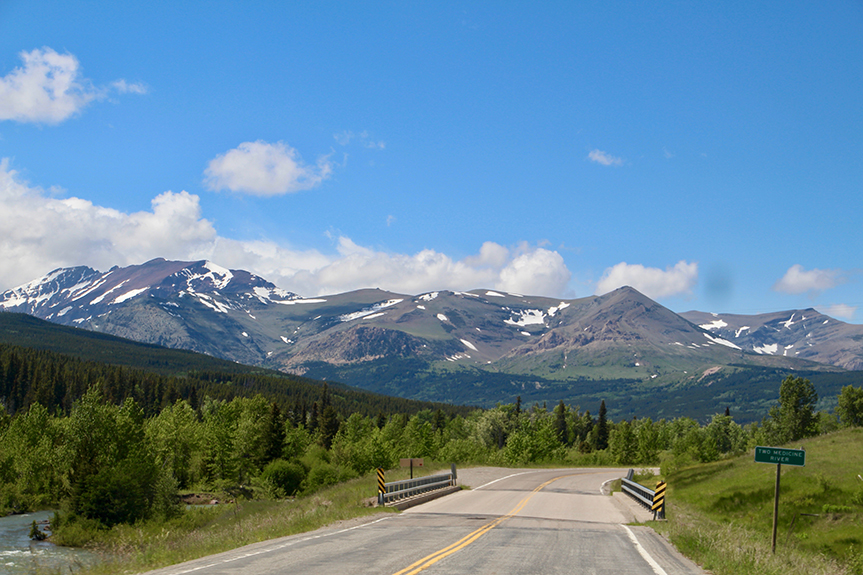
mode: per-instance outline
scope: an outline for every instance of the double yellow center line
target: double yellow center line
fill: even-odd
[[[568,475],[564,475],[552,479],[540,485],[524,498],[508,513],[490,522],[464,537],[458,541],[442,549],[423,558],[403,569],[393,575],[413,575],[426,569],[446,557],[466,547],[508,519],[519,513],[533,496],[535,494],[550,484]]]

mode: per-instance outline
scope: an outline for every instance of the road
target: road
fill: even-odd
[[[254,575],[301,573],[305,575],[354,574],[415,575],[454,574],[543,574],[572,573],[589,574],[700,575],[705,573],[677,552],[649,528],[624,524],[633,520],[633,512],[623,501],[599,493],[603,483],[621,476],[626,470],[590,469],[527,470],[501,470],[475,475],[474,479],[489,479],[484,484],[411,508],[397,515],[389,514],[347,527],[323,529],[307,534],[273,540],[151,572],[155,575]]]

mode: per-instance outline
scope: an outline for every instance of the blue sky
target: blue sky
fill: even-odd
[[[629,284],[673,309],[752,313],[811,307],[855,324],[863,321],[863,105],[863,3],[849,0],[826,3],[682,2],[678,3],[552,2],[413,3],[149,2],[145,4],[0,0],[0,289],[12,288],[62,266],[87,265],[102,270],[154,258],[209,259],[225,267],[247,269],[305,297],[372,286],[416,295],[428,290],[486,288],[567,298],[589,296]]]

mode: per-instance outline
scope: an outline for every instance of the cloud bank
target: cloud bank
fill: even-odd
[[[210,161],[205,173],[204,186],[213,191],[227,190],[259,196],[274,196],[313,188],[329,177],[332,171],[332,166],[327,157],[320,158],[316,166],[305,165],[295,149],[282,142],[270,143],[260,140],[253,142],[245,142]]]
[[[489,241],[482,245],[478,254],[458,260],[429,248],[414,254],[389,253],[361,246],[344,236],[335,237],[333,253],[282,245],[268,241],[242,241],[220,236],[211,222],[203,218],[198,195],[167,191],[153,198],[149,211],[126,213],[73,197],[61,199],[25,183],[9,165],[8,158],[0,161],[0,269],[0,290],[16,287],[60,267],[84,265],[105,271],[113,266],[137,264],[158,257],[180,260],[208,259],[228,268],[248,270],[302,296],[312,296],[372,287],[412,294],[441,289],[463,290],[483,287],[532,295],[563,296],[571,275],[559,253],[526,244],[510,248]]]
[[[828,270],[814,269],[807,271],[799,264],[792,265],[782,278],[774,284],[773,290],[784,293],[793,294],[809,293],[813,297],[822,291],[836,287],[845,281],[844,273],[840,270]]]
[[[694,262],[690,263],[682,260],[672,267],[668,266],[665,270],[647,267],[637,264],[632,265],[622,262],[610,268],[606,269],[596,288],[595,295],[600,295],[627,285],[634,288],[652,299],[659,299],[672,296],[691,295],[698,278],[698,264]]]
[[[144,84],[128,83],[123,79],[115,81],[106,87],[98,87],[81,75],[79,61],[71,53],[60,54],[48,47],[27,52],[23,50],[19,55],[24,65],[0,78],[0,120],[10,120],[22,123],[58,124],[77,114],[92,101],[104,99],[112,92],[142,94],[147,92]]]

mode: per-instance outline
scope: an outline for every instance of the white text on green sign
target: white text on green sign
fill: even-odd
[[[795,466],[805,466],[805,450],[786,449],[771,447],[764,447],[760,446],[755,448],[755,462],[774,464],[783,464]]]

